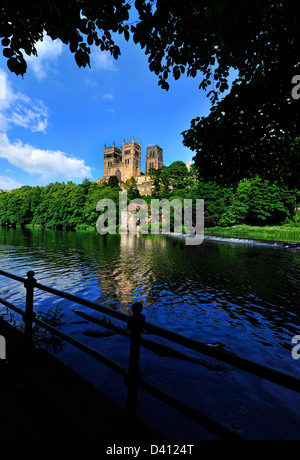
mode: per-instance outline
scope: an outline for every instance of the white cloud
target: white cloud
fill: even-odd
[[[33,132],[46,132],[48,121],[48,109],[41,100],[32,100],[31,98],[20,92],[14,92],[11,83],[8,78],[6,73],[0,69],[0,78],[5,81],[5,98],[0,99],[0,130],[6,132],[12,125],[19,126],[29,129]]]
[[[5,190],[10,190],[18,188],[19,188],[24,184],[22,184],[17,181],[6,176],[0,176],[0,189]]]
[[[34,100],[20,92],[15,92],[9,79],[6,73],[0,69],[0,83],[4,83],[4,98],[0,100],[0,158],[6,159],[11,165],[15,166],[32,175],[36,175],[40,176],[40,181],[81,179],[91,176],[91,168],[85,164],[84,160],[73,157],[59,150],[43,150],[29,144],[25,144],[20,140],[10,141],[6,133],[14,126],[24,127],[34,133],[39,132],[46,132],[49,114],[49,110],[41,100]],[[23,185],[8,176],[0,176],[0,188],[10,190]],[[45,63],[48,58],[52,56],[46,49],[47,45],[41,48],[41,64]],[[41,66],[39,71],[43,71]]]
[[[106,93],[108,94],[104,94],[102,97],[103,99],[114,100],[114,95],[111,93]]]
[[[85,78],[84,81],[85,86],[92,88],[96,88],[98,85],[98,83],[94,80],[90,78]]]
[[[101,71],[113,72],[118,70],[117,66],[116,65],[116,61],[111,55],[109,52],[103,51],[103,52],[98,49],[96,49],[91,52],[91,59],[90,57],[91,64],[91,68],[92,70]]]
[[[28,144],[24,144],[19,140],[14,143],[10,142],[6,134],[2,133],[0,136],[0,158],[4,158],[8,160],[10,164],[14,165],[31,174],[37,174],[41,176],[41,180],[52,180],[61,178],[72,179],[81,179],[91,176],[91,168],[85,164],[84,160],[74,158],[61,151],[43,150],[34,147]]]
[[[36,45],[37,52],[37,56],[32,55],[30,56],[26,56],[26,60],[29,68],[31,69],[38,80],[42,80],[48,77],[49,73],[50,73],[56,70],[57,61],[58,57],[62,54],[63,50],[63,45],[61,41],[57,39],[53,41],[50,37],[44,34],[43,40],[38,42]]]
[[[0,79],[0,99],[5,99],[6,97],[6,77],[1,72]]]
[[[33,132],[45,132],[47,127],[48,117],[48,109],[41,100],[34,101],[27,96],[21,93],[15,93],[12,101],[10,113],[6,115],[6,119],[9,123],[26,128],[28,128]]]

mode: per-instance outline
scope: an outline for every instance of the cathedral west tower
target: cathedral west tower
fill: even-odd
[[[133,142],[125,143],[124,139],[123,141],[122,149],[117,148],[114,142],[112,147],[107,147],[104,144],[104,178],[108,178],[111,176],[116,176],[120,182],[125,182],[132,177],[138,177],[141,173],[141,143],[136,143],[134,137],[132,141]]]
[[[148,174],[149,169],[153,168],[157,169],[163,166],[163,150],[158,145],[148,146],[146,156],[146,164],[145,173],[141,172],[141,143],[136,143],[134,136],[132,141],[127,143],[126,144],[124,139],[121,148],[116,147],[114,142],[112,146],[104,146],[104,164],[103,177],[95,181],[99,184],[107,181],[110,176],[116,176],[122,189],[123,188],[127,180],[132,177],[137,181],[137,186],[141,193],[147,195],[151,194],[151,189],[152,185],[150,177]]]

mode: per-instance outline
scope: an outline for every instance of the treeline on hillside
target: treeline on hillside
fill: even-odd
[[[99,185],[88,180],[84,180],[82,184],[76,184],[70,181],[61,183],[55,182],[43,187],[38,186],[34,187],[26,186],[4,193],[0,194],[0,225],[5,226],[11,226],[31,224],[33,225],[56,229],[69,229],[95,227],[96,222],[99,214],[96,210],[96,205],[99,200],[103,198],[109,198],[117,202],[118,200],[119,187],[110,187],[107,185]]]
[[[223,186],[212,181],[205,181],[201,179],[201,172],[192,165],[189,170],[182,161],[177,161],[168,166],[164,166],[156,170],[152,169],[150,173],[153,183],[152,196],[158,198],[168,198],[177,197],[183,199],[204,199],[205,205],[205,226],[230,226],[238,224],[261,225],[272,225],[284,223],[296,224],[298,218],[296,209],[300,206],[300,189],[290,188],[280,181],[272,183],[257,176],[250,178],[246,178],[230,186]]]
[[[204,182],[192,166],[189,170],[182,161],[177,161],[168,166],[164,166],[157,170],[151,169],[150,173],[153,183],[152,196],[141,196],[133,178],[127,181],[126,188],[129,201],[136,198],[142,198],[148,203],[153,199],[171,198],[188,199],[204,199],[205,205],[205,226],[227,226],[244,223],[252,225],[266,225],[279,224],[285,222],[295,223],[297,219],[296,209],[300,203],[300,191],[296,189],[290,189],[283,184],[271,183],[258,177],[242,180],[237,184],[230,187],[224,187],[213,182]],[[56,229],[80,229],[95,227],[99,214],[96,210],[96,205],[100,199],[112,199],[116,204],[116,208],[118,213],[119,193],[120,189],[116,177],[111,177],[108,182],[100,185],[86,179],[80,184],[76,184],[70,181],[66,183],[51,183],[44,187],[38,186],[34,187],[26,186],[0,194],[0,226],[33,225]]]

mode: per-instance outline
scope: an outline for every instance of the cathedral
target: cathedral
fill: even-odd
[[[163,150],[157,145],[147,147],[145,169],[145,173],[141,172],[141,143],[136,143],[133,137],[132,142],[125,143],[123,139],[123,145],[119,148],[115,146],[114,142],[112,146],[108,147],[104,144],[104,170],[103,177],[97,180],[97,183],[101,183],[107,181],[110,176],[115,176],[118,178],[120,187],[124,187],[126,181],[132,177],[136,180],[138,189],[142,195],[151,195],[151,181],[147,171],[151,168],[159,169],[163,164]]]

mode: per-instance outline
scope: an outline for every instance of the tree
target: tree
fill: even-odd
[[[8,1],[1,2],[0,38],[2,36],[3,55],[7,60],[7,67],[17,75],[25,75],[27,66],[24,54],[37,56],[36,43],[42,39],[45,33],[53,40],[59,38],[64,44],[68,45],[70,50],[74,55],[76,62],[79,67],[90,65],[90,46],[94,44],[103,51],[108,51],[117,59],[120,54],[120,50],[111,36],[111,32],[117,32],[124,35],[125,39],[129,40],[129,25],[124,23],[128,20],[130,5],[124,0],[66,0],[62,2],[58,0],[42,1],[35,2],[28,0],[16,5]]]
[[[297,194],[295,190],[291,190],[281,185],[280,188],[276,182],[272,183],[257,176],[252,179],[245,179],[240,182],[232,199],[231,204],[227,208],[219,222],[222,225],[237,224],[243,222],[251,225],[274,224],[282,222],[294,216],[297,203]]]
[[[170,183],[168,171],[168,167],[167,166],[163,166],[157,169],[151,167],[148,171],[148,175],[150,176],[152,183],[152,189],[151,193],[153,197],[161,199],[162,198],[168,198],[170,194]]]
[[[189,171],[186,165],[183,161],[176,161],[167,166],[163,166],[157,169],[153,168],[149,169],[148,173],[152,181],[152,196],[159,198],[167,198],[171,195],[183,198],[187,195],[195,183],[195,171],[194,167]]]
[[[119,187],[119,182],[118,178],[114,175],[115,176],[110,176],[107,183],[108,187],[113,188]]]
[[[300,6],[297,0],[276,1],[272,0],[245,0],[241,2],[237,0],[188,0],[184,2],[177,0],[156,0],[155,8],[151,8],[152,1],[138,0],[134,2],[139,14],[139,20],[132,28],[135,42],[140,43],[148,57],[150,69],[157,74],[162,86],[168,88],[167,80],[171,73],[175,80],[186,72],[188,76],[195,77],[200,70],[200,88],[210,88],[209,96],[215,101],[221,93],[228,90],[230,81],[229,69],[235,69],[239,72],[238,79],[249,82],[277,67],[282,72],[281,60],[288,64],[286,70],[297,68],[299,61],[298,52],[300,38],[298,32]],[[280,74],[291,83],[292,74]],[[272,92],[273,97],[277,94]]]
[[[24,2],[17,7],[6,0],[1,6],[2,18],[0,29],[0,36],[3,37],[4,55],[8,60],[9,67],[13,72],[24,75],[26,68],[24,54],[36,54],[35,44],[47,33],[52,39],[59,39],[69,46],[79,66],[85,66],[89,64],[90,47],[93,43],[103,51],[108,50],[117,59],[121,52],[112,37],[112,33],[123,34],[128,41],[131,32],[134,42],[141,45],[148,57],[150,70],[157,74],[159,85],[167,89],[169,85],[167,81],[171,73],[175,80],[185,73],[189,76],[201,78],[200,89],[212,88],[208,94],[214,102],[229,86],[229,70],[232,68],[237,70],[241,79],[249,82],[268,71],[283,59],[290,64],[286,69],[297,68],[299,43],[298,28],[300,12],[300,6],[297,0],[286,0],[280,1],[262,0],[187,0],[183,2],[179,0],[138,0],[134,2],[137,18],[130,28],[128,22],[131,3],[124,0],[52,0],[47,2]],[[288,73],[286,77],[291,83],[291,77]]]
[[[28,1],[17,6],[7,1],[1,6],[2,20],[0,27],[4,55],[10,71],[23,75],[27,69],[24,54],[36,54],[36,44],[46,32],[52,39],[58,38],[68,45],[79,67],[89,65],[90,46],[94,44],[103,51],[108,50],[117,59],[121,52],[111,33],[123,34],[127,41],[131,32],[134,42],[140,45],[148,57],[149,69],[157,75],[159,86],[168,90],[171,77],[176,80],[183,75],[200,78],[199,88],[206,90],[214,106],[208,118],[192,120],[191,129],[183,133],[184,144],[196,152],[195,162],[199,165],[205,164],[210,179],[227,178],[238,182],[248,170],[254,177],[258,172],[263,177],[281,175],[283,161],[291,172],[299,166],[299,151],[295,146],[295,140],[299,134],[299,112],[297,103],[291,96],[293,77],[299,73],[300,36],[298,32],[300,16],[300,5],[298,0],[200,0],[135,0],[137,19],[130,29],[128,22],[131,2],[124,0],[56,0],[34,3]],[[237,76],[226,99],[220,100],[231,84],[230,69],[236,70]],[[288,171],[286,179],[294,182]]]
[[[125,185],[125,189],[127,192],[128,200],[130,201],[135,199],[136,198],[140,198],[140,193],[137,187],[137,183],[134,177],[132,177],[126,181]]]
[[[299,134],[299,104],[292,97],[292,78],[299,73],[299,53],[300,37],[298,31],[300,15],[300,6],[298,1],[248,0],[241,2],[234,0],[206,0],[200,2],[195,0],[169,2],[162,0],[157,2],[155,11],[150,12],[145,1],[136,2],[141,20],[135,27],[134,41],[141,43],[149,57],[150,68],[158,75],[160,85],[165,88],[169,87],[168,79],[171,73],[176,80],[185,73],[195,78],[201,71],[200,88],[209,90],[208,95],[214,105],[208,117],[191,121],[191,128],[183,133],[184,145],[196,152],[195,162],[203,171],[206,179],[230,183],[239,181],[247,174],[253,177],[257,174],[272,180],[280,178],[292,185],[297,181],[296,172],[299,168],[299,150],[292,148],[295,139]],[[223,92],[229,89],[231,68],[238,74],[226,99],[219,100]]]
[[[276,75],[269,74],[260,80],[247,84],[243,83],[234,85],[233,91],[211,109],[209,116],[195,119],[191,121],[191,128],[183,132],[184,145],[196,152],[195,162],[199,167],[201,177],[206,180],[211,180],[226,184],[236,184],[245,177],[254,177],[258,175],[265,179],[273,181],[279,180],[291,186],[296,186],[299,180],[298,175],[300,164],[299,128],[300,114],[298,102],[287,97],[289,89],[287,81],[277,81],[277,93],[274,97],[269,90],[275,79]]]
[[[188,191],[186,198],[191,199],[204,199],[204,208],[205,226],[211,226],[218,225],[221,217],[227,209],[231,202],[234,198],[234,192],[232,187],[225,187],[215,182],[211,181],[196,181],[192,187]]]
[[[176,161],[172,163],[167,167],[167,172],[169,179],[169,183],[172,190],[172,195],[178,195],[183,196],[188,190],[192,184],[191,176],[188,169],[186,165],[183,161]]]

